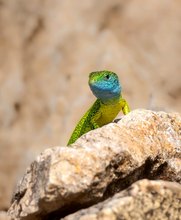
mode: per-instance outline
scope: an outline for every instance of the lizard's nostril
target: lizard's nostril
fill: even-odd
[[[89,84],[91,85],[95,83],[95,79],[93,78],[91,79],[89,79]]]

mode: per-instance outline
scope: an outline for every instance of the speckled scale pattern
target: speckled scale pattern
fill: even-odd
[[[84,115],[78,123],[73,132],[69,140],[68,145],[69,145],[75,142],[78,138],[79,137],[91,130],[95,129],[94,128],[93,123],[92,125],[91,120],[98,111],[99,111],[100,107],[100,100],[97,99],[92,106]]]

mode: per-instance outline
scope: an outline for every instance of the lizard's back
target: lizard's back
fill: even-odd
[[[73,143],[81,136],[89,131],[94,129],[94,128],[91,122],[91,119],[94,118],[94,117],[99,110],[101,105],[99,99],[97,99],[91,107],[84,115],[79,122],[75,128],[69,140],[68,145],[72,144]]]

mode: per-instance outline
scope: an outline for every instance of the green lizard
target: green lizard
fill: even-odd
[[[122,98],[121,92],[121,88],[117,74],[114,73],[110,71],[104,71],[92,72],[89,76],[89,84],[90,88],[95,96],[97,97],[97,99],[92,106],[85,114],[78,123],[73,132],[69,140],[68,145],[72,144],[73,143],[81,136],[89,131],[100,127],[109,123],[113,121],[119,112],[122,110],[124,114],[128,114],[130,111],[129,106],[125,99]]]

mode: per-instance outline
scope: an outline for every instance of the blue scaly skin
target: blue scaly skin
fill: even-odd
[[[110,71],[99,71],[90,73],[89,78],[89,84],[90,88],[95,96],[97,97],[97,99],[92,106],[85,114],[78,123],[73,132],[69,140],[68,145],[72,144],[73,143],[81,136],[89,131],[103,126],[113,121],[120,111],[121,109],[125,115],[129,113],[130,111],[129,106],[125,99],[122,98],[121,91],[121,87],[117,74]]]

